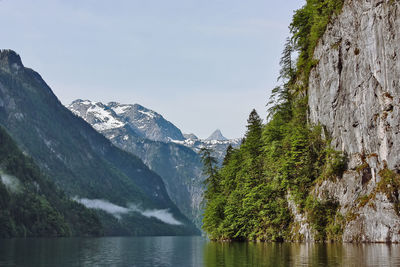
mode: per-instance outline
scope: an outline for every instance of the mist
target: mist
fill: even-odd
[[[154,210],[145,210],[143,211],[134,206],[131,206],[131,209],[140,213],[144,216],[150,218],[148,217],[152,217],[156,218],[165,223],[173,225],[182,225],[182,223],[174,218],[172,214],[170,213],[168,209]]]
[[[158,209],[150,210],[144,210],[138,207],[137,205],[131,204],[128,208],[116,205],[106,200],[98,199],[91,199],[75,197],[72,199],[82,204],[88,208],[93,209],[97,209],[102,210],[110,214],[119,219],[121,218],[121,215],[130,213],[131,212],[137,212],[144,216],[148,218],[152,217],[157,219],[167,224],[174,225],[182,225],[182,223],[174,218],[172,213],[171,215],[168,209],[164,209],[156,210]]]
[[[14,176],[2,173],[0,173],[1,181],[6,187],[7,189],[13,193],[17,193],[20,192],[21,188],[21,184],[19,180]]]

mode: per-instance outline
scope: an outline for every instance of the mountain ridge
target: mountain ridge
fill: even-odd
[[[160,132],[161,141],[151,140],[151,136],[141,132],[139,127],[146,129],[154,128],[159,129],[164,129],[153,124],[153,120],[140,117],[134,115],[130,117],[127,111],[136,105],[141,107],[147,116],[151,117],[156,116],[163,117],[156,112],[148,109],[138,104],[121,104],[114,102],[110,102],[106,104],[99,102],[77,99],[67,106],[72,112],[85,120],[117,146],[140,157],[145,163],[151,169],[160,175],[166,185],[167,191],[173,201],[183,212],[183,213],[194,221],[199,228],[201,225],[201,208],[202,196],[204,189],[203,183],[204,179],[203,168],[200,157],[198,153],[201,147],[206,147],[214,149],[214,154],[221,163],[227,148],[231,143],[236,147],[239,143],[235,140],[226,140],[222,141],[214,140],[200,140],[194,134],[182,135],[185,140],[178,140],[171,138],[170,131],[164,132]],[[106,127],[113,124],[115,127]],[[103,116],[105,112],[108,116]],[[139,123],[134,121],[139,119]],[[152,124],[150,127],[146,123]],[[95,111],[97,108],[102,110]],[[109,122],[118,122],[112,124]],[[179,130],[176,126],[172,126],[175,128]]]
[[[0,49],[0,124],[4,126],[24,152],[31,156],[43,171],[47,173],[69,196],[92,199],[105,199],[117,205],[124,206],[130,203],[141,205],[145,208],[162,209],[169,209],[172,214],[186,224],[182,226],[174,226],[163,224],[156,219],[143,217],[137,212],[132,212],[122,217],[122,221],[116,220],[114,216],[98,211],[97,214],[102,218],[102,222],[106,229],[105,234],[109,235],[120,234],[124,235],[159,234],[193,234],[197,232],[191,224],[172,202],[167,193],[162,179],[145,165],[139,158],[112,145],[110,141],[96,131],[86,122],[73,114],[63,106],[39,74],[29,68],[21,67],[17,69],[10,62],[20,57],[13,51]],[[145,228],[146,223],[149,227]]]

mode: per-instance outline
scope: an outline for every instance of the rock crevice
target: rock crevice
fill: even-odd
[[[315,189],[315,194],[320,198],[327,196],[337,199],[341,207],[341,213],[347,218],[344,227],[343,242],[400,242],[400,218],[392,198],[378,190],[382,178],[380,174],[383,170],[389,170],[394,173],[400,173],[400,143],[398,134],[400,130],[400,82],[400,63],[397,54],[400,49],[400,17],[398,13],[400,2],[388,0],[345,0],[342,12],[329,24],[314,53],[314,58],[318,63],[310,74],[308,96],[311,123],[324,125],[332,138],[332,147],[349,155],[349,166],[342,178],[334,181],[325,181]],[[398,190],[393,194],[398,196]]]

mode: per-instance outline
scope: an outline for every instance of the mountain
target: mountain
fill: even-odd
[[[112,145],[110,141],[96,131],[87,123],[75,115],[63,106],[39,74],[32,70],[24,67],[20,58],[13,50],[0,50],[0,124],[7,130],[23,152],[30,156],[48,176],[72,198],[95,210],[102,222],[105,235],[161,235],[194,234],[198,233],[194,226],[179,210],[170,199],[161,178],[147,167],[139,158]]]
[[[156,112],[136,104],[120,104],[113,102],[106,104],[99,102],[77,99],[67,106],[72,112],[85,120],[117,146],[136,155],[143,160],[146,165],[161,176],[172,200],[188,218],[192,219],[197,225],[201,226],[201,206],[203,190],[203,178],[202,171],[203,167],[198,152],[202,146],[214,149],[214,155],[222,162],[226,150],[229,144],[238,145],[238,140],[228,140],[221,135],[220,131],[216,133],[217,138],[226,140],[200,140],[193,134],[183,135],[179,129]],[[149,129],[159,129],[158,135],[164,138],[157,138],[164,141],[155,141]],[[135,114],[140,110],[139,115]]]
[[[59,189],[41,172],[32,159],[26,156],[20,151],[15,143],[4,129],[0,126],[0,237],[46,237],[73,236],[97,236],[102,235],[102,227],[100,222],[94,212],[86,208],[82,205],[70,199]]]
[[[186,135],[187,137],[184,141],[174,140],[170,141],[174,143],[183,145],[190,148],[197,153],[204,147],[210,149],[212,152],[212,156],[216,158],[220,165],[221,164],[225,156],[227,149],[230,145],[235,148],[240,146],[242,140],[240,138],[232,139],[228,139],[223,136],[220,130],[216,130],[211,136],[206,139],[199,139],[194,135]]]
[[[136,138],[143,138],[148,140],[179,144],[189,147],[197,153],[202,147],[206,147],[214,151],[213,155],[221,162],[229,145],[236,147],[240,144],[241,139],[233,139],[229,140],[223,136],[220,130],[216,130],[208,138],[203,140],[192,134],[184,134],[174,125],[170,122],[164,119],[162,115],[152,110],[146,108],[138,104],[120,104],[115,102],[111,102],[107,104],[86,100],[77,99],[67,106],[73,113],[79,116],[92,125],[95,129],[103,134],[111,140],[115,137],[112,132],[116,129],[129,128],[127,139],[131,134]],[[136,154],[135,151],[129,151]]]
[[[183,134],[183,135],[185,139],[194,140],[198,140],[199,139],[195,134],[191,133],[189,134]]]
[[[85,120],[106,137],[115,145],[138,156],[152,170],[160,175],[172,200],[184,214],[199,226],[201,225],[201,204],[203,189],[203,185],[202,164],[199,155],[191,149],[181,145],[170,142],[166,142],[156,141],[148,138],[149,134],[146,135],[144,129],[166,129],[166,132],[160,131],[158,136],[163,136],[164,140],[172,140],[172,137],[184,138],[181,132],[175,126],[164,120],[162,116],[137,104],[133,105],[118,104],[114,102],[106,104],[85,100],[76,100],[67,106],[71,111]],[[138,110],[147,117],[133,115]],[[162,125],[154,124],[153,118],[157,118]],[[166,125],[169,127],[161,127]]]
[[[205,140],[210,141],[215,140],[220,141],[224,141],[228,140],[228,139],[224,137],[219,129],[216,130]]]
[[[122,127],[127,124],[135,131],[137,135],[150,140],[167,142],[171,140],[184,140],[185,138],[179,129],[170,122],[164,119],[161,115],[138,104],[131,105],[125,104],[120,104],[115,102],[111,102],[106,105],[99,102],[86,101],[78,99],[71,103],[68,108],[76,114],[85,114],[85,120],[93,126],[97,131],[103,131]]]

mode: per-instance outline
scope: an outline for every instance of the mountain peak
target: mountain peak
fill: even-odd
[[[77,99],[73,101],[72,100],[71,104],[68,105],[71,106],[75,104],[87,105],[92,104],[93,104],[93,102],[89,100]]]
[[[184,138],[190,140],[198,140],[199,138],[195,135],[192,133],[188,134],[183,134]]]
[[[206,140],[215,140],[222,141],[229,140],[225,137],[224,137],[219,129],[215,130]]]
[[[20,57],[15,51],[7,49],[0,49],[0,67],[5,68],[11,70],[18,71],[19,69],[24,67],[23,65]]]

